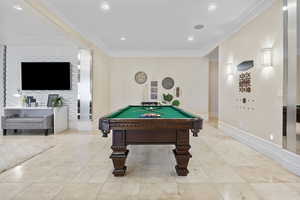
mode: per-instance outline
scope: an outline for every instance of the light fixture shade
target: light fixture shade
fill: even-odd
[[[107,1],[103,1],[100,6],[101,10],[105,11],[109,11],[110,9],[110,5]]]
[[[262,50],[262,65],[265,67],[272,67],[273,65],[273,49],[271,48],[266,48]]]
[[[187,40],[190,42],[194,41],[195,37],[194,39],[194,36],[188,36]]]
[[[20,98],[21,96],[21,94],[15,93],[13,96],[17,98]]]
[[[227,72],[227,75],[233,75],[234,74],[233,63],[229,62],[231,63],[227,63],[227,70],[226,68]]]
[[[13,8],[19,11],[22,11],[24,9],[20,6],[22,5],[14,5]]]

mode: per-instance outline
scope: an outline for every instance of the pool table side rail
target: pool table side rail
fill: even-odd
[[[176,118],[172,119],[160,118],[111,118],[111,116],[121,112],[130,107],[128,106],[124,108],[110,114],[106,115],[99,120],[99,130],[101,130],[103,134],[103,137],[107,137],[111,130],[134,130],[157,129],[190,129],[195,137],[198,136],[199,131],[202,129],[203,123],[203,119],[187,112],[181,109],[173,107],[175,109],[180,112],[184,113],[186,115],[190,115],[194,118]]]
[[[183,114],[184,115],[195,118],[200,118],[200,117],[192,113],[186,111],[180,108],[173,106],[172,105],[173,109],[174,109]]]

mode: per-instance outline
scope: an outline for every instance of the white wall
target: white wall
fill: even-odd
[[[161,85],[161,81],[166,77],[172,77],[175,81],[175,86],[180,87],[181,89],[181,96],[179,99],[182,103],[180,107],[194,113],[199,114],[203,117],[207,118],[208,114],[208,83],[209,79],[208,64],[208,58],[112,58],[110,82],[111,82],[111,109],[114,110],[129,105],[140,104],[143,100],[143,94],[147,85],[150,89],[150,81],[159,81],[159,93],[168,93],[175,94],[175,90],[164,90]],[[140,85],[135,82],[134,75],[140,71],[144,71],[148,76],[148,80],[146,84]]]
[[[72,62],[72,90],[68,91],[24,91],[23,94],[35,96],[42,104],[46,105],[48,93],[55,94],[60,94],[65,99],[65,103],[69,108],[69,120],[71,128],[76,127],[77,113],[77,72],[78,74],[77,65],[77,58],[78,48],[71,46],[8,46],[7,51],[7,75],[6,79],[7,91],[7,106],[14,106],[18,104],[18,100],[13,96],[16,92],[18,88],[21,88],[21,81],[20,76],[21,62]],[[55,81],[55,77],[53,77],[53,81]],[[32,77],[34,80],[34,73]]]
[[[274,136],[273,142],[282,146],[282,111],[283,99],[282,95],[283,79],[283,31],[282,8],[282,1],[277,0],[271,8],[244,27],[237,33],[220,45],[219,52],[220,56],[219,87],[219,100],[220,104],[219,111],[220,121],[243,130],[266,140],[270,140],[270,134]],[[238,86],[239,73],[236,72],[233,77],[228,76],[227,71],[227,67],[228,63],[233,62],[235,68],[240,63],[246,60],[254,59],[255,67],[251,69],[253,90],[251,94],[243,94],[239,93]],[[262,49],[273,47],[273,68],[265,68],[261,65]],[[240,103],[239,99],[245,97],[251,100],[255,100],[255,102],[244,104]],[[254,108],[254,110],[248,110],[247,107]],[[245,109],[241,109],[240,106],[245,107]]]

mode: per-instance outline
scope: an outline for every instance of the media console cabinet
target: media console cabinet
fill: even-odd
[[[16,121],[16,125],[15,129],[10,123],[9,129],[15,130],[22,129],[39,129],[39,127],[42,127],[46,129],[47,128],[53,129],[55,135],[56,134],[62,132],[67,129],[68,129],[68,107],[64,106],[62,107],[8,107],[4,108],[4,114],[3,118],[6,119],[5,118],[10,116],[14,116],[14,119],[18,119]],[[44,122],[44,124],[38,125],[33,125],[33,122],[36,117],[36,119],[40,118],[42,120],[49,120]],[[46,118],[50,116],[51,116],[51,127],[50,124],[49,119]],[[1,128],[6,129],[5,124],[3,124]],[[39,123],[38,119],[35,123]],[[47,132],[46,130],[46,134],[47,136]]]

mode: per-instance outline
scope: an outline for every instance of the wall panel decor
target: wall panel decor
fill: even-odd
[[[138,71],[135,75],[135,79],[136,83],[141,84],[142,84],[146,83],[148,78],[146,73],[141,71],[139,73]]]
[[[174,79],[170,77],[165,77],[167,78],[164,78],[162,82],[162,86],[163,88],[168,90],[173,88],[175,84],[175,83]]]
[[[151,91],[150,98],[152,100],[158,100],[158,81],[151,81],[151,88],[150,93]]]

